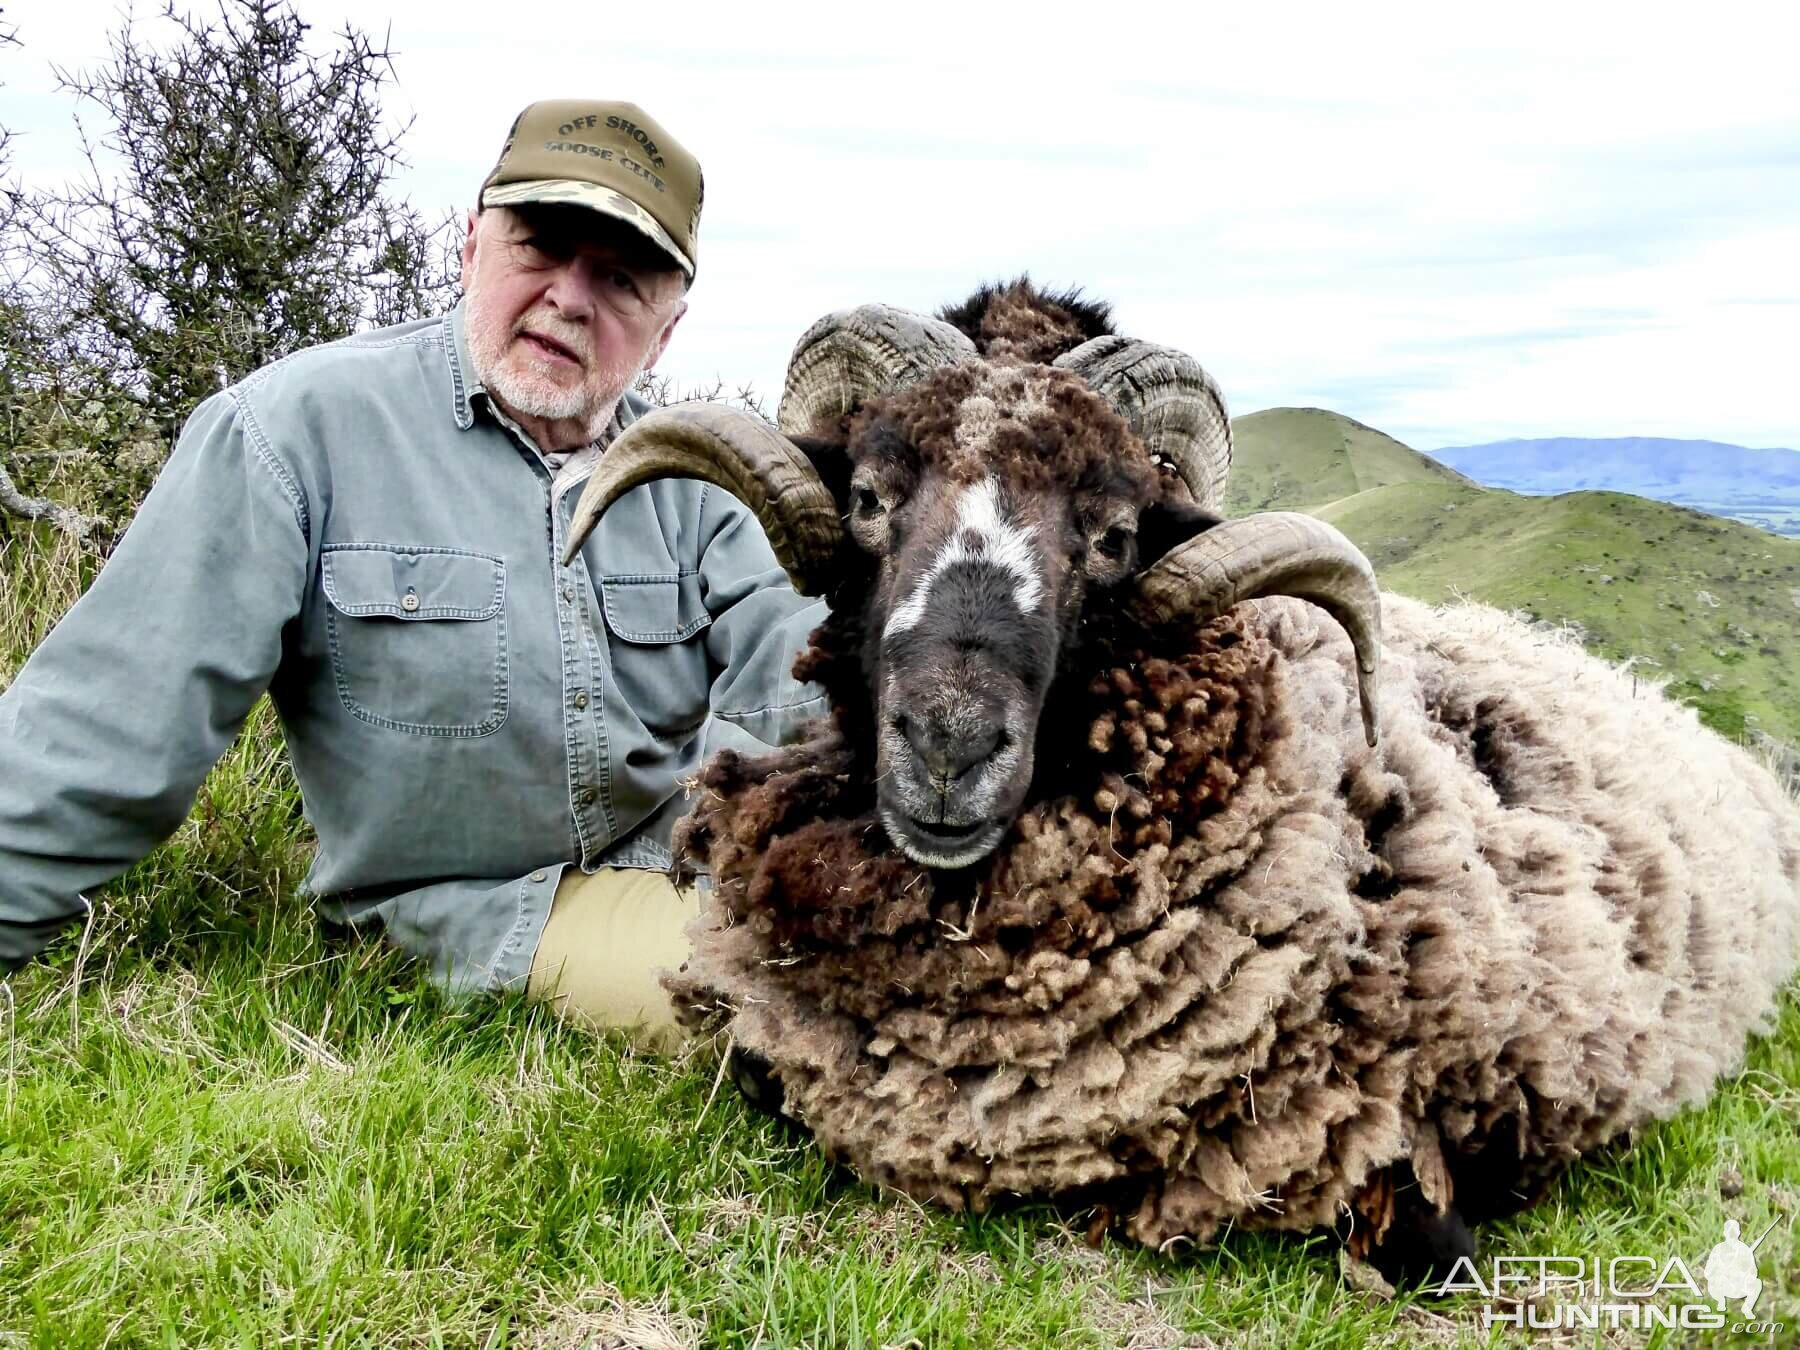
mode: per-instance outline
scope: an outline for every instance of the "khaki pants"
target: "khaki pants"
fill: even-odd
[[[679,889],[666,873],[634,869],[603,869],[590,875],[571,866],[561,880],[528,977],[527,991],[530,999],[547,999],[559,1017],[597,1030],[629,1029],[636,1044],[665,1053],[679,1048],[685,1038],[675,1019],[671,998],[657,980],[660,970],[677,968],[690,954],[684,930],[697,914],[700,900],[695,889]]]

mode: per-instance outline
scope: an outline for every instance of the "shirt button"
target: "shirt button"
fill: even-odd
[[[589,806],[594,802],[596,794],[592,788],[584,788],[578,794],[576,799],[579,806],[585,807]]]
[[[530,876],[530,881],[537,883],[543,883],[546,879],[546,872],[542,870],[536,870]]]
[[[561,596],[564,601],[568,603],[573,603],[575,596],[574,586],[566,584],[561,588]]]
[[[588,706],[589,699],[586,690],[576,692],[573,701],[575,708],[579,710],[584,709]]]
[[[401,606],[403,610],[410,613],[419,610],[420,602],[415,592],[408,591],[401,599]]]

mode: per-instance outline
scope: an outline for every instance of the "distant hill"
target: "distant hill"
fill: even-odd
[[[1435,458],[1486,485],[1534,495],[1586,490],[1622,491],[1736,518],[1783,535],[1800,536],[1800,450],[1758,449],[1710,441],[1635,437],[1602,439],[1563,438],[1507,440],[1477,445],[1449,447],[1431,452]]]
[[[1631,660],[1653,680],[1669,680],[1668,694],[1698,706],[1706,723],[1732,737],[1763,733],[1800,745],[1800,542],[1668,503],[1607,491],[1536,497],[1481,487],[1370,428],[1322,410],[1276,409],[1234,420],[1236,459],[1226,504],[1229,515],[1257,509],[1302,509],[1333,522],[1367,553],[1386,588],[1438,603],[1463,594],[1550,624],[1577,623],[1589,647],[1614,660]],[[1364,476],[1387,479],[1322,502],[1320,494]]]
[[[1235,454],[1225,505],[1231,515],[1273,507],[1307,510],[1368,489],[1401,482],[1430,481],[1473,485],[1468,478],[1382,433],[1341,415],[1317,408],[1277,408],[1232,419]]]

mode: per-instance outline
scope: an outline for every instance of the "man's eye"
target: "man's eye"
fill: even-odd
[[[531,235],[520,241],[519,246],[528,256],[528,260],[541,265],[565,261],[570,255],[570,251],[564,243],[552,237],[541,235]]]

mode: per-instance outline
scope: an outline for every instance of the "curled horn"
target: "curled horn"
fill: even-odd
[[[974,358],[977,351],[968,337],[948,323],[891,306],[872,304],[829,314],[803,333],[790,359],[776,424],[788,435],[802,435],[835,420],[865,400],[893,391],[938,368]]]
[[[1323,607],[1345,629],[1355,649],[1362,720],[1369,746],[1379,739],[1376,707],[1381,633],[1381,603],[1374,571],[1362,552],[1334,527],[1312,517],[1294,512],[1265,512],[1225,522],[1199,534],[1161,558],[1138,578],[1131,606],[1134,615],[1148,624],[1204,622],[1243,601],[1279,594],[1296,596]]]
[[[705,480],[733,494],[756,515],[779,562],[802,594],[823,595],[831,578],[831,563],[843,534],[838,506],[810,461],[787,437],[756,415],[721,404],[701,402],[656,409],[630,425],[604,453],[580,496],[561,561],[567,565],[607,508],[627,491],[653,479],[677,477]]]
[[[1148,623],[1203,622],[1243,601],[1278,594],[1293,595],[1321,606],[1345,629],[1355,649],[1362,720],[1368,745],[1376,745],[1381,613],[1378,584],[1368,560],[1344,535],[1322,521],[1297,513],[1269,512],[1221,523],[1166,555],[1139,577],[1131,605],[1138,617]],[[1055,364],[1073,370],[1113,405],[1156,460],[1172,463],[1198,505],[1215,511],[1221,508],[1232,455],[1231,432],[1225,401],[1217,384],[1195,360],[1178,350],[1109,334],[1092,340],[1059,358]]]
[[[1224,398],[1216,382],[1194,359],[1175,349],[1111,334],[1093,339],[1058,358],[1054,365],[1075,371],[1125,419],[1155,460],[1172,464],[1198,504],[1215,512],[1221,508],[1232,452],[1231,430]]]

